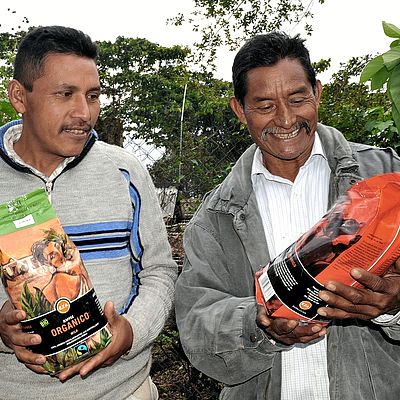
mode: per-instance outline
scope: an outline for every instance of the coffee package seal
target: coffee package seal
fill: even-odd
[[[361,287],[350,275],[351,268],[362,268],[381,277],[400,256],[400,177],[400,173],[388,173],[363,180],[355,184],[338,200],[327,214],[308,231],[267,265],[257,272],[255,278],[257,303],[265,307],[269,316],[276,318],[285,318],[326,324],[330,321],[317,314],[317,309],[328,305],[317,294],[323,289],[327,281],[333,280],[355,287]]]
[[[24,332],[39,334],[42,338],[41,344],[29,347],[33,352],[46,355],[46,363],[42,366],[51,374],[56,374],[65,368],[80,362],[105,348],[112,341],[104,314],[78,250],[74,244],[65,233],[44,189],[39,189],[0,205],[0,271],[2,283],[9,298],[15,308],[23,310],[28,317],[21,324]]]

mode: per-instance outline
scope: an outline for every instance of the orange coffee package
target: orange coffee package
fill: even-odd
[[[317,314],[317,308],[328,305],[317,296],[328,280],[335,280],[351,286],[360,286],[350,275],[350,269],[357,267],[381,276],[400,256],[400,173],[388,173],[363,180],[351,187],[322,219],[290,246],[256,274],[256,300],[258,304],[264,305],[269,316],[313,322],[326,323],[330,322]]]
[[[38,334],[42,337],[42,344],[29,347],[33,352],[45,355],[47,360],[43,366],[51,374],[56,374],[66,367],[80,362],[106,347],[111,341],[111,335],[101,307],[87,272],[84,266],[77,248],[65,233],[45,191],[40,189],[0,205],[0,268],[1,280],[10,300],[15,308],[24,310],[28,318],[21,323],[23,331]]]

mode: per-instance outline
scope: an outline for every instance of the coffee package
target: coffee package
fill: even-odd
[[[379,276],[383,275],[400,256],[400,173],[388,173],[363,180],[355,184],[339,199],[324,217],[296,241],[256,274],[255,278],[257,303],[265,307],[269,316],[275,318],[285,318],[326,324],[330,321],[317,314],[317,309],[328,305],[317,295],[321,291],[328,280],[333,280],[355,287],[360,287],[359,283],[351,277],[350,270],[355,267],[364,269]]]
[[[0,205],[0,273],[2,282],[10,300],[15,308],[25,311],[27,318],[21,324],[24,332],[39,334],[42,338],[41,344],[29,347],[33,352],[46,355],[46,363],[42,366],[51,374],[56,374],[65,368],[80,362],[105,348],[111,341],[111,334],[96,294],[77,248],[65,233],[44,189],[39,189]]]

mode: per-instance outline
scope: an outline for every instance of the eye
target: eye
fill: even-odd
[[[276,106],[272,103],[259,102],[255,104],[257,105],[253,105],[247,104],[246,103],[245,108],[247,112],[254,112],[260,114],[266,114],[272,111],[275,107]]]
[[[256,106],[254,110],[259,113],[262,114],[266,114],[270,112],[274,109],[274,105],[272,104],[263,104],[265,105]]]
[[[58,96],[63,97],[71,97],[73,93],[71,92],[73,91],[65,90],[63,91],[61,91],[57,93]]]
[[[95,102],[99,101],[100,95],[100,93],[98,92],[90,92],[92,93],[88,93],[87,97],[90,102]]]
[[[303,102],[304,104],[305,98],[303,97],[295,97],[290,100],[291,104],[297,105],[301,105]]]

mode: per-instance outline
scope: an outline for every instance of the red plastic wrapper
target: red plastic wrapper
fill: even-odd
[[[362,286],[351,277],[350,270],[355,267],[364,269],[379,276],[383,275],[400,256],[400,173],[389,173],[366,179],[355,184],[342,196],[322,219],[290,246],[255,275],[257,304],[264,305],[269,316],[275,318],[285,318],[326,324],[330,321],[317,314],[317,309],[328,305],[317,294],[323,289],[327,281],[334,280],[355,287]]]

